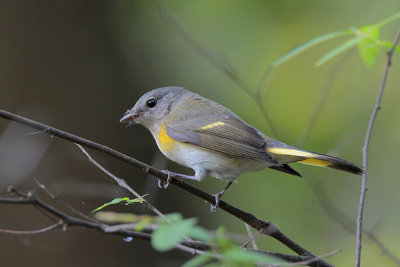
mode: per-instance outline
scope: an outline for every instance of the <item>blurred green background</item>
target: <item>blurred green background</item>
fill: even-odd
[[[265,133],[286,143],[317,152],[335,155],[360,164],[365,133],[378,90],[386,59],[382,52],[373,68],[365,67],[355,48],[318,68],[314,64],[322,56],[346,38],[329,41],[313,48],[274,69],[262,91],[260,99],[276,131],[275,135],[256,102],[222,70],[210,61],[207,56],[233,69],[250,91],[254,93],[269,65],[295,47],[321,34],[376,23],[400,10],[400,2],[396,0],[372,1],[210,1],[165,1],[159,10],[153,1],[0,1],[2,41],[0,45],[0,104],[1,108],[56,127],[111,147],[154,166],[188,174],[193,172],[164,159],[148,131],[141,126],[126,128],[118,122],[126,109],[131,108],[141,95],[151,89],[172,85],[182,86],[222,104]],[[245,175],[224,194],[224,200],[263,219],[271,221],[290,237],[318,256],[340,248],[341,253],[327,260],[338,266],[353,266],[355,251],[355,227],[361,178],[347,173],[293,164],[305,177],[300,179],[270,170]],[[128,195],[99,170],[95,168],[73,144],[42,134],[29,134],[35,131],[0,119],[0,193],[4,193],[11,184],[23,190],[34,190],[47,199],[34,182],[35,177],[58,196],[85,213],[118,196]],[[61,229],[35,236],[20,236],[1,234],[0,245],[3,266],[41,265],[78,266],[132,265],[137,266],[177,266],[189,259],[190,255],[180,252],[157,253],[148,242],[137,240],[127,243],[120,238],[77,227],[70,227],[65,233]],[[400,109],[398,104],[400,77],[400,56],[396,54],[373,133],[370,148],[368,189],[365,210],[364,229],[383,244],[395,257],[400,258],[400,236],[399,187]],[[148,199],[164,213],[179,212],[185,217],[197,217],[201,225],[213,231],[223,224],[229,231],[247,235],[242,222],[220,210],[211,214],[207,203],[171,185],[167,190],[157,189],[157,180],[130,166],[92,151],[92,156],[112,172],[125,180],[141,194],[150,194]],[[33,207],[12,206],[1,204],[0,228],[27,230],[40,228],[52,223]],[[362,256],[363,266],[396,266],[395,262],[373,241],[365,235]],[[261,249],[286,253],[291,251],[265,235],[256,241]],[[225,184],[213,178],[203,183],[190,182],[211,193],[219,191]],[[382,37],[391,41],[400,23],[396,21],[383,28]],[[142,214],[150,212],[146,208],[138,206],[133,208],[113,207],[109,209]],[[184,30],[185,34],[162,16],[166,12]],[[207,51],[206,55],[200,51],[193,41]]]

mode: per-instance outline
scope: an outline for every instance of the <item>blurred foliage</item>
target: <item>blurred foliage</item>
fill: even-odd
[[[155,224],[152,234],[151,243],[153,248],[161,252],[165,252],[173,249],[186,239],[208,242],[212,245],[212,249],[204,254],[200,254],[194,257],[183,265],[186,267],[209,266],[259,266],[256,264],[269,263],[284,263],[284,261],[271,256],[258,253],[245,249],[241,248],[235,243],[229,239],[226,233],[226,229],[222,226],[217,230],[215,235],[213,235],[202,227],[197,225],[197,219],[193,218],[185,219],[178,213],[166,214],[164,218],[156,216],[139,216],[132,214],[123,214],[112,212],[100,212],[96,214],[96,218],[104,222],[117,224],[120,223],[133,223],[132,229],[141,231],[151,224]],[[116,200],[111,204],[118,204]]]
[[[320,59],[317,61],[316,66],[320,66],[335,57],[341,54],[347,50],[357,45],[361,56],[367,66],[372,67],[379,53],[380,48],[391,49],[393,44],[389,41],[379,39],[380,35],[379,32],[380,28],[393,21],[400,19],[400,12],[373,25],[369,25],[358,28],[352,27],[349,30],[324,34],[313,39],[292,50],[274,62],[271,66],[276,67],[309,48],[322,42],[344,35],[354,35],[354,38],[346,41],[326,54]],[[400,52],[400,47],[396,46],[395,52]]]

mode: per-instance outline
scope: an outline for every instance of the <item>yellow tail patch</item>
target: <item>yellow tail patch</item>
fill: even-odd
[[[272,148],[268,148],[267,151],[268,152],[275,154],[291,156],[308,157],[314,157],[315,155],[315,154],[308,152],[294,149],[288,148],[281,148],[276,147]]]
[[[297,162],[301,163],[311,165],[323,167],[326,167],[331,165],[334,164],[328,161],[314,158],[310,158],[305,160],[299,161]]]
[[[272,155],[271,156],[281,164],[286,164],[294,162],[322,167],[327,167],[341,170],[356,174],[362,174],[364,169],[350,162],[334,157],[326,155],[310,152],[304,151],[299,149],[287,147],[270,147],[265,150]]]
[[[300,157],[298,158],[293,158],[294,160],[292,161],[298,161],[296,162],[300,163],[317,166],[326,167],[332,165],[332,163],[326,160],[318,159],[318,155],[317,155],[313,153],[295,149],[289,148],[283,148],[276,147],[272,148],[268,148],[267,151],[270,153],[275,154],[275,156],[281,155],[280,158],[287,156],[296,157]],[[298,160],[302,158],[307,158],[303,160]]]

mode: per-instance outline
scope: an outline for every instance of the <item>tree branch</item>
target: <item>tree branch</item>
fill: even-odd
[[[52,136],[56,136],[69,141],[88,147],[125,162],[140,169],[145,172],[165,181],[168,179],[167,175],[161,171],[122,153],[108,147],[55,128],[0,109],[0,117],[17,122],[42,131]],[[252,214],[239,209],[221,200],[219,204],[220,209],[225,211],[236,217],[255,229],[274,238],[299,255],[316,257],[312,253],[295,242],[278,229],[275,225],[270,222],[259,219]],[[215,204],[215,200],[214,196],[202,190],[179,179],[172,179],[171,183],[178,187],[211,203]],[[320,266],[332,266],[321,259],[312,264]],[[178,174],[176,178],[182,178]]]
[[[358,213],[357,218],[356,251],[355,266],[359,267],[361,263],[362,237],[362,229],[363,215],[364,205],[367,188],[367,178],[368,156],[368,152],[372,130],[378,112],[381,107],[380,105],[386,83],[388,72],[392,62],[392,56],[398,43],[400,39],[400,28],[394,39],[392,47],[387,54],[387,60],[384,71],[378,94],[374,108],[372,113],[370,119],[365,139],[363,150],[363,162],[364,172],[362,178],[361,191],[360,196]]]
[[[0,233],[19,234],[38,234],[52,230],[61,226],[83,226],[88,228],[97,230],[105,234],[111,234],[123,236],[128,236],[142,240],[150,241],[153,234],[134,231],[123,227],[115,227],[110,231],[111,226],[100,222],[95,222],[77,218],[69,215],[59,210],[47,203],[43,201],[32,192],[25,194],[18,192],[18,196],[12,197],[0,197],[0,203],[15,204],[30,204],[42,209],[59,218],[60,221],[42,229],[31,231],[19,231],[0,229]],[[280,258],[293,263],[306,262],[310,265],[316,262],[320,262],[319,258],[314,256],[301,256],[257,250],[247,249],[255,252]],[[199,252],[209,251],[212,247],[211,244],[198,241],[185,240],[175,248],[188,252],[193,253],[194,249]],[[319,265],[322,266],[332,266],[330,265]]]

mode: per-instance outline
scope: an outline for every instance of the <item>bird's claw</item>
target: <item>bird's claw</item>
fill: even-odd
[[[211,204],[210,207],[211,212],[215,212],[219,206],[220,198],[223,196],[219,193],[217,194],[213,194],[213,195],[215,198],[215,204]]]
[[[175,175],[171,172],[167,170],[163,170],[161,171],[167,175],[167,181],[164,181],[160,179],[158,179],[158,187],[161,188],[167,189],[171,181],[174,176]]]

